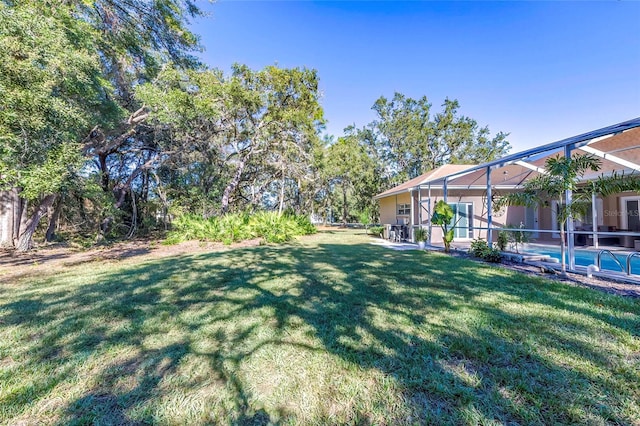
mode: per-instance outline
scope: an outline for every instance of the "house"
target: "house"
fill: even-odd
[[[439,227],[431,226],[432,207],[440,200],[445,199],[445,180],[447,181],[446,190],[446,200],[453,208],[455,215],[453,221],[456,225],[454,229],[454,241],[466,241],[479,237],[487,239],[487,189],[484,183],[465,180],[463,184],[458,184],[454,178],[458,176],[463,177],[466,172],[473,174],[478,165],[444,165],[375,196],[379,202],[380,214],[380,222],[385,225],[387,238],[394,225],[407,225],[408,231],[407,239],[413,241],[413,231],[418,227],[428,227],[430,231],[430,241],[437,242],[442,240],[442,232]],[[534,221],[533,213],[522,207],[511,206],[504,212],[493,212],[493,225],[500,228],[510,224],[519,224],[528,220]],[[512,174],[511,178],[493,187],[492,199],[513,189],[513,184],[522,171],[512,167],[510,170]],[[532,227],[537,225],[532,223]]]
[[[445,165],[388,190],[373,197],[379,201],[381,223],[386,225],[387,230],[386,237],[396,226],[406,225],[408,239],[413,241],[413,230],[418,227],[429,227],[431,242],[442,242],[442,234],[439,228],[431,225],[431,210],[437,201],[444,200],[454,208],[454,241],[467,241],[478,237],[494,242],[499,229],[511,226],[524,229],[533,240],[550,243],[559,241],[559,231],[557,218],[557,204],[553,200],[533,208],[510,206],[498,212],[493,208],[496,198],[507,193],[521,190],[526,181],[544,172],[545,161],[551,157],[590,153],[602,161],[601,170],[585,175],[582,184],[585,188],[589,182],[599,177],[614,174],[635,175],[640,174],[640,117],[625,122],[510,155],[494,161],[479,165]],[[568,223],[568,244],[570,249],[575,245],[613,244],[634,248],[636,239],[640,241],[640,194],[636,192],[624,192],[603,197],[592,195],[592,206],[585,216]]]

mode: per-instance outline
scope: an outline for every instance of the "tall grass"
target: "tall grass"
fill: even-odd
[[[226,244],[256,238],[262,238],[265,243],[281,243],[289,241],[300,235],[309,235],[315,233],[316,229],[306,216],[290,214],[279,214],[275,212],[259,212],[252,215],[245,213],[228,214],[223,216],[206,218],[194,215],[186,215],[178,217],[173,223],[173,227],[165,241],[166,244],[174,244],[185,241],[192,240],[222,242]]]

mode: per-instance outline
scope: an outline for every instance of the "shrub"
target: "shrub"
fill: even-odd
[[[497,241],[496,243],[498,248],[500,251],[504,251],[506,248],[508,244],[509,240],[509,232],[507,231],[502,230],[498,232]]]
[[[502,256],[499,250],[496,248],[489,246],[486,241],[482,240],[478,238],[472,241],[469,251],[474,256],[482,259],[486,261],[496,263],[501,261]]]
[[[382,235],[384,231],[384,227],[382,226],[373,226],[368,229],[368,232],[372,235],[379,236],[377,237],[382,237]]]
[[[250,222],[251,236],[263,238],[264,241],[270,243],[281,243],[291,240],[297,234],[298,228],[297,222],[286,215],[279,215],[273,212],[259,212],[252,216]]]
[[[365,226],[365,229],[371,222],[370,216],[371,218],[370,210],[369,208],[365,208],[365,209],[361,211],[357,214],[358,222]]]
[[[434,212],[431,220],[432,224],[440,226],[442,230],[444,247],[445,247],[445,252],[449,253],[451,244],[454,238],[454,229],[452,229],[452,222],[455,215],[452,207],[442,200],[439,200],[434,207]]]
[[[251,234],[249,224],[249,214],[239,213],[241,214],[227,214],[219,218],[219,238],[214,238],[213,241],[220,240],[225,244],[230,244],[233,242],[237,242],[251,238]]]
[[[486,241],[479,238],[478,238],[476,239],[475,239],[471,242],[469,251],[473,256],[477,257],[481,257],[482,253],[487,249],[488,249],[488,245]]]
[[[205,219],[196,215],[184,215],[176,218],[172,224],[172,228],[164,242],[166,244],[174,244],[190,240],[199,240],[203,241],[208,240],[217,240],[216,226],[215,222],[215,218]]]
[[[280,215],[275,212],[259,212],[253,215],[245,213],[228,214],[220,217],[213,217],[206,219],[199,216],[191,215],[179,216],[174,222],[172,228],[163,244],[174,244],[189,240],[216,241],[228,244],[254,238],[260,238],[269,243],[280,243],[289,241],[298,235],[308,235],[316,232],[316,228],[306,216],[291,214]]]
[[[417,243],[421,241],[424,242],[428,239],[429,234],[428,229],[420,227],[421,228],[417,228],[414,232],[414,237]]]
[[[487,247],[487,248],[482,255],[482,259],[488,262],[497,263],[501,262],[502,256],[502,255],[498,249],[493,247]]]
[[[305,215],[287,215],[290,219],[294,220],[297,225],[297,230],[296,234],[301,235],[309,235],[316,234],[317,230],[316,226],[312,223],[310,218]]]
[[[508,238],[514,248],[516,253],[519,253],[518,245],[525,243],[529,241],[528,235],[525,231],[517,230],[508,231]],[[525,224],[521,222],[517,228],[523,229],[525,228]],[[510,228],[516,228],[516,227],[510,224],[507,226]]]

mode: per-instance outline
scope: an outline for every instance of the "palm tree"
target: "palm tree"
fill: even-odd
[[[533,207],[553,199],[558,202],[558,219],[561,237],[561,260],[562,276],[566,276],[566,265],[565,261],[566,243],[565,228],[567,220],[572,217],[579,217],[583,215],[591,202],[590,192],[578,191],[578,184],[587,171],[598,171],[601,166],[601,160],[590,154],[567,157],[553,157],[546,160],[545,165],[545,172],[526,182],[522,192],[508,194],[500,198],[497,203],[498,208],[505,205],[517,205],[529,207]],[[608,181],[609,178],[603,178],[599,180],[600,190],[609,189],[613,186],[613,182]],[[573,193],[570,202],[566,200],[567,190]],[[592,189],[597,189],[595,185]]]
[[[432,216],[431,223],[441,227],[443,235],[443,240],[445,252],[449,254],[451,243],[454,238],[454,227],[458,224],[453,224],[451,223],[454,218],[455,214],[451,206],[443,200],[439,200],[434,207],[434,212]]]

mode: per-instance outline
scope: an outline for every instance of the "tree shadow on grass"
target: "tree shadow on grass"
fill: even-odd
[[[609,296],[598,296],[600,303],[631,311],[630,317],[614,317],[588,301],[594,296],[586,289],[573,289],[459,259],[419,252],[394,252],[370,245],[322,244],[312,248],[301,246],[259,247],[155,261],[92,278],[68,291],[44,294],[30,293],[0,306],[2,323],[37,331],[24,346],[25,370],[49,364],[53,367],[46,381],[18,389],[0,401],[8,412],[20,412],[20,403],[43,400],[72,377],[73,368],[100,356],[109,362],[91,371],[84,395],[66,404],[62,423],[128,424],[166,422],[176,418],[189,423],[267,424],[275,422],[426,423],[452,424],[492,422],[530,424],[597,422],[628,423],[632,420],[621,413],[625,398],[633,397],[636,390],[623,387],[640,379],[634,369],[619,369],[606,379],[593,370],[556,361],[578,359],[605,371],[621,361],[606,348],[585,343],[601,327],[614,341],[626,332],[637,336],[639,307]],[[295,350],[311,354],[325,354],[366,371],[376,371],[392,379],[405,405],[392,411],[371,413],[368,402],[353,403],[349,413],[318,412],[305,419],[281,397],[280,405],[262,406],[260,388],[244,372],[247,363],[274,347],[272,357]],[[194,398],[202,404],[219,404],[215,408],[199,410],[196,417],[166,412],[165,406],[180,405],[180,398]],[[544,306],[543,310],[519,312],[504,308],[507,304]],[[561,314],[572,312],[589,321],[566,323]],[[614,399],[603,403],[600,394]]]

